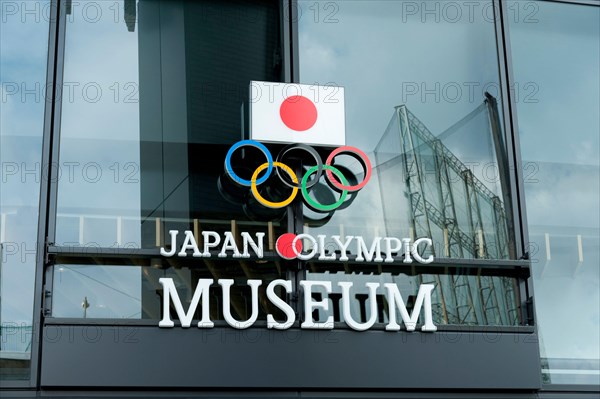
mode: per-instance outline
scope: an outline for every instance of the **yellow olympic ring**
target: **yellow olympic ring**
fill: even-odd
[[[251,179],[251,190],[254,197],[257,201],[266,207],[273,209],[283,208],[289,205],[295,198],[297,194],[299,189],[297,187],[293,188],[292,193],[289,198],[283,201],[279,202],[272,202],[267,200],[262,197],[258,191],[256,183],[260,172],[265,169],[270,165],[268,161],[257,168],[254,173]],[[273,162],[273,166],[278,167],[284,170],[290,177],[295,184],[299,183],[298,182],[298,178],[290,167],[280,162]]]

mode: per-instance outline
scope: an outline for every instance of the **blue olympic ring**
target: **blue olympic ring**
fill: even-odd
[[[243,146],[249,146],[257,148],[264,154],[267,159],[268,166],[264,175],[256,181],[256,185],[259,185],[265,182],[271,175],[273,168],[273,158],[269,150],[260,142],[253,140],[243,140],[233,145],[229,150],[225,159],[225,169],[231,178],[242,186],[251,187],[252,185],[252,181],[241,178],[234,172],[231,163],[231,158],[235,150]]]

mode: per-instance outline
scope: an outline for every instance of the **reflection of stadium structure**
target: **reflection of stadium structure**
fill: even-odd
[[[402,175],[405,182],[405,194],[409,208],[409,222],[412,237],[431,237],[436,244],[426,251],[438,258],[478,259],[512,259],[514,243],[511,238],[510,209],[508,178],[503,170],[498,171],[503,200],[491,190],[442,142],[442,137],[464,127],[477,116],[486,117],[487,135],[493,142],[495,161],[503,166],[505,157],[496,100],[488,94],[485,102],[438,137],[434,136],[422,122],[403,105],[397,107],[385,133],[375,149],[375,155],[379,178],[384,180],[386,174]],[[423,275],[420,282],[435,284],[434,312],[438,313],[436,318],[450,324],[492,324],[513,325],[519,322],[520,312],[516,297],[518,288],[514,279],[506,278],[493,279],[489,276],[443,275]],[[386,224],[393,223],[398,197],[389,196],[382,190],[382,202]],[[386,229],[394,228],[390,224]]]

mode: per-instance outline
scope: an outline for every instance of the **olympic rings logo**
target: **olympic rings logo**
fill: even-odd
[[[357,192],[366,186],[371,177],[372,171],[371,163],[367,155],[359,149],[351,146],[342,146],[331,152],[324,164],[316,149],[304,144],[291,144],[282,149],[275,160],[265,145],[255,140],[244,140],[234,144],[229,150],[225,159],[225,170],[228,176],[239,185],[250,188],[253,196],[263,206],[273,209],[283,208],[291,204],[300,192],[306,205],[313,210],[319,212],[330,212],[339,208],[346,200],[349,193]],[[250,180],[241,178],[232,168],[232,155],[242,147],[253,147],[261,151],[267,161],[257,167]],[[351,185],[340,169],[333,166],[334,159],[341,154],[349,155],[356,159],[361,165],[364,171],[364,178],[359,184]],[[266,181],[272,175],[274,170],[281,182],[292,189],[290,196],[285,200],[278,202],[268,200],[259,192],[258,187]],[[292,150],[301,150],[307,152],[314,160],[316,165],[309,168],[300,180],[294,170],[283,162],[285,156]],[[309,190],[318,183],[323,175],[330,186],[341,194],[339,199],[332,204],[321,204],[310,196]]]

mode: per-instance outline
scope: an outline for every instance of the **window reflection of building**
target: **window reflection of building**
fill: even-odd
[[[384,168],[397,179],[400,175],[405,183],[405,195],[408,199],[411,231],[411,237],[433,237],[439,248],[431,247],[432,254],[438,257],[503,259],[514,258],[514,239],[509,239],[509,229],[505,205],[510,203],[509,187],[505,167],[500,161],[505,150],[501,145],[491,150],[492,158],[486,160],[491,163],[496,159],[502,184],[501,190],[507,202],[490,190],[483,181],[484,176],[478,176],[453,153],[444,143],[444,138],[460,129],[478,129],[477,134],[484,138],[499,134],[499,129],[492,128],[499,125],[495,108],[495,100],[491,98],[436,138],[421,121],[404,106],[397,107],[386,131],[375,150],[375,158],[381,153],[386,165],[377,162],[380,179],[389,182],[381,185],[385,224],[393,228],[394,215],[385,213],[386,208],[393,212],[402,211],[393,205],[394,199],[386,196],[385,187],[390,185],[392,178],[386,176]],[[487,119],[487,126],[468,126],[469,121],[476,117]],[[500,138],[489,141],[502,143]],[[401,169],[393,168],[400,163]]]

